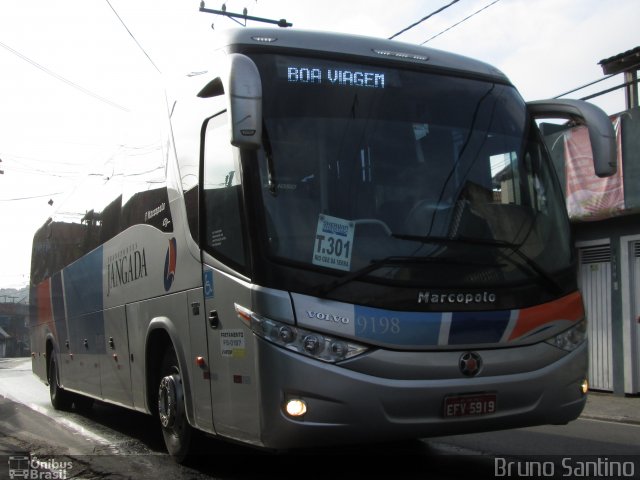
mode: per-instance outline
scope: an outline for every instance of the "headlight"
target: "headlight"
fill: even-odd
[[[579,323],[565,331],[545,341],[549,344],[566,351],[572,351],[587,339],[587,324],[586,320],[579,321]]]
[[[363,353],[368,350],[366,346],[342,339],[296,327],[264,317],[258,315],[236,304],[235,306],[239,317],[248,324],[254,333],[268,341],[277,345],[310,357],[327,362],[333,363],[347,359]]]

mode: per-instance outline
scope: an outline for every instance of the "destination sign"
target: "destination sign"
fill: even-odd
[[[291,65],[287,67],[287,78],[289,83],[316,84],[323,84],[352,87],[377,88],[385,88],[385,74],[380,72],[329,68],[322,68],[310,66],[293,66]]]

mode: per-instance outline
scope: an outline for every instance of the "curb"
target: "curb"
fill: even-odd
[[[640,419],[631,417],[621,416],[616,416],[597,414],[583,414],[577,419],[584,419],[610,422],[626,424],[640,426]]]

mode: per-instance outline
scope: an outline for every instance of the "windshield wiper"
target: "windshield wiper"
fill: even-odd
[[[399,239],[419,242],[427,244],[431,243],[439,245],[450,245],[463,244],[487,246],[494,246],[502,248],[519,248],[520,245],[498,240],[479,239],[467,237],[449,237],[429,236],[425,236],[405,234],[398,234],[392,233],[391,237]]]
[[[265,122],[263,120],[263,146],[267,163],[267,172],[269,192],[274,196],[277,195],[277,187],[278,187],[276,179],[274,163],[273,158],[273,152],[271,143],[267,127]]]
[[[318,296],[325,296],[332,291],[341,286],[357,279],[361,278],[374,271],[381,268],[388,267],[436,263],[441,264],[445,263],[454,264],[463,264],[467,265],[471,262],[456,259],[436,257],[397,256],[391,256],[380,259],[373,259],[370,264],[360,269],[356,270],[333,281],[318,287],[317,292]],[[479,263],[473,262],[473,264],[481,264]]]
[[[528,273],[534,272],[540,281],[551,293],[558,294],[563,291],[561,285],[546,271],[532,259],[520,250],[521,245],[499,240],[478,239],[463,237],[453,237],[455,238],[397,234],[392,234],[392,237],[405,240],[421,242],[426,244],[449,245],[461,244],[485,246],[490,246],[509,250],[518,256],[529,268],[527,269],[521,264],[512,260],[510,256],[498,250],[501,257],[508,260],[522,270]]]

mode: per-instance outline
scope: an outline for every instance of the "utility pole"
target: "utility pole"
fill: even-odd
[[[216,10],[205,8],[205,3],[201,0],[199,11],[202,12],[225,16],[245,27],[247,20],[252,21],[277,25],[282,28],[291,27],[292,23],[288,22],[284,19],[277,20],[258,17],[250,16],[247,15],[247,8],[244,9],[243,13],[234,13],[226,11],[226,6],[224,3],[221,10]],[[244,24],[235,19],[238,18],[244,19]]]

